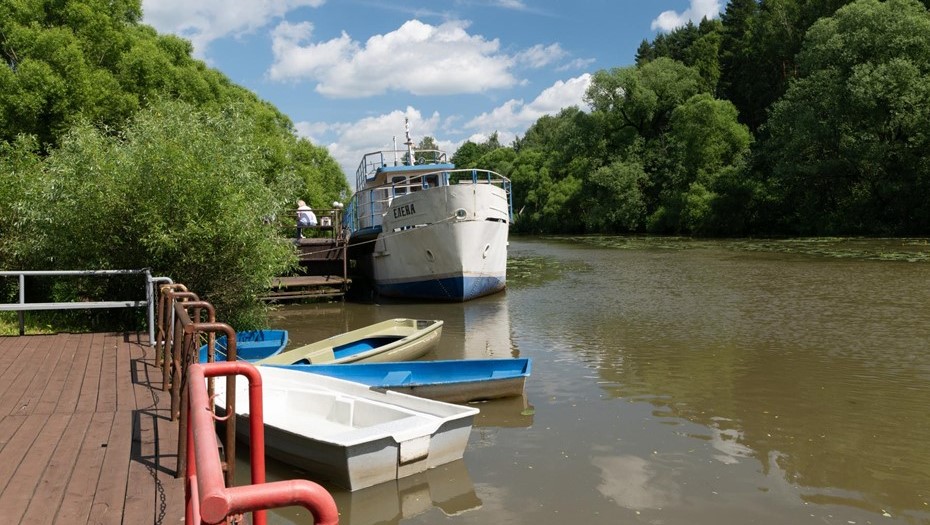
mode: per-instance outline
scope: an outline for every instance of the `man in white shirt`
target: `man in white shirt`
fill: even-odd
[[[297,203],[298,206],[297,211],[297,238],[300,239],[305,238],[302,234],[302,229],[306,227],[313,227],[317,225],[317,219],[311,208],[302,200],[298,200]]]

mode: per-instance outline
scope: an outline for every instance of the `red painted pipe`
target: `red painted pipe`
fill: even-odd
[[[229,488],[230,504],[234,512],[247,512],[252,509],[263,508],[274,508],[298,505],[302,505],[312,513],[314,520],[314,525],[338,525],[338,511],[331,495],[321,486],[307,480],[287,480],[258,485]],[[312,507],[304,502],[313,502]]]
[[[188,440],[187,513],[188,523],[195,524],[202,518],[206,523],[222,523],[227,516],[253,511],[253,524],[262,525],[266,523],[264,509],[300,505],[310,510],[317,525],[334,525],[338,523],[338,511],[331,495],[319,485],[306,480],[294,480],[265,484],[263,406],[261,377],[257,369],[245,362],[234,361],[206,364],[194,364],[189,367],[190,422],[188,428]],[[226,488],[218,455],[213,416],[205,387],[205,378],[234,374],[245,375],[249,381],[250,423],[252,474],[252,485]],[[193,513],[199,502],[199,517]],[[192,501],[194,495],[200,496],[197,503]]]

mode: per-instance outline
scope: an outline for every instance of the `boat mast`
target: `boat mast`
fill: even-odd
[[[413,166],[416,164],[413,146],[414,144],[410,136],[409,125],[409,119],[405,116],[405,125],[406,143],[409,159],[409,165]]]
[[[393,143],[394,167],[399,165],[398,155],[397,144],[396,135],[392,137]]]

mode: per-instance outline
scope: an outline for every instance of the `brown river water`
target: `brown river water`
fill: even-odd
[[[507,291],[462,304],[425,304],[389,302],[288,305],[272,314],[272,327],[289,329],[292,347],[393,317],[435,318],[445,322],[439,349],[425,359],[530,357],[534,367],[524,397],[476,404],[480,409],[463,460],[416,476],[351,493],[332,487],[344,525],[461,523],[466,524],[869,524],[930,524],[930,246],[926,240],[695,241],[680,239],[600,238],[511,238]],[[313,523],[304,509],[285,509],[269,514],[269,523]],[[268,480],[313,476],[271,461]],[[237,470],[247,480],[247,464]]]

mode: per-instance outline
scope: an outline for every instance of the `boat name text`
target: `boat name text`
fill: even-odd
[[[411,215],[416,213],[416,211],[413,204],[406,204],[393,209],[393,215],[395,219],[406,216]]]

